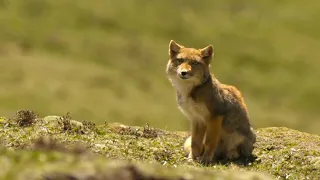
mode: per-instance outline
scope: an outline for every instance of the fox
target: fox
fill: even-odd
[[[250,122],[247,106],[241,93],[236,87],[218,82],[218,80],[210,70],[211,63],[214,53],[214,49],[211,44],[201,49],[185,47],[172,40],[169,43],[169,60],[166,67],[166,75],[169,80],[176,91],[176,100],[179,108],[189,121],[191,126],[190,130],[191,132],[185,141],[183,147],[185,156],[190,160],[194,160],[203,164],[208,164],[213,163],[220,159],[234,160],[243,157],[245,158],[252,157],[252,154],[256,140],[256,135]]]

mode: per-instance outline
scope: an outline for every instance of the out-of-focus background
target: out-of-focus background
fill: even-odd
[[[170,130],[188,130],[188,121],[177,108],[174,90],[165,76],[165,67],[168,60],[168,45],[171,38],[188,47],[201,48],[211,44],[215,47],[215,58],[212,64],[212,71],[221,82],[234,85],[241,90],[247,102],[252,123],[255,128],[271,126],[284,126],[307,132],[319,134],[320,96],[320,3],[315,0],[304,1],[296,0],[272,0],[264,1],[242,0],[215,0],[211,1],[177,0],[128,0],[122,1],[109,0],[0,0],[0,116],[11,116],[19,109],[31,109],[42,115],[63,115],[70,111],[73,118],[79,120],[89,120],[97,123],[118,122],[130,125],[149,125]]]

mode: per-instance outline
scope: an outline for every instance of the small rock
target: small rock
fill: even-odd
[[[56,121],[60,119],[62,117],[58,116],[47,116],[42,119],[47,122],[52,121]]]
[[[74,120],[70,120],[70,124],[74,127],[80,128],[84,126],[83,125],[81,122]]]

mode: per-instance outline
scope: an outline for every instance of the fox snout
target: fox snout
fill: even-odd
[[[179,66],[178,71],[178,73],[177,71],[179,77],[182,79],[189,79],[187,78],[191,77],[192,73],[191,73],[192,71],[190,70],[192,70],[190,65],[186,64],[183,64]]]
[[[188,71],[184,70],[183,70],[179,72],[179,77],[182,79],[188,79],[189,77],[188,73],[189,75]]]

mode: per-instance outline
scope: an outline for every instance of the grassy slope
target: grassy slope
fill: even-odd
[[[116,121],[132,125],[143,125],[146,121],[153,126],[175,130],[187,130],[188,123],[176,107],[174,92],[164,75],[165,64],[168,58],[167,53],[168,43],[171,38],[187,46],[204,47],[210,43],[214,45],[216,51],[212,69],[222,82],[235,85],[241,89],[248,104],[254,127],[283,126],[319,134],[319,121],[315,120],[320,116],[318,109],[320,98],[318,78],[320,74],[320,64],[317,60],[320,56],[318,52],[320,32],[319,20],[320,14],[318,1],[312,0],[307,2],[296,0],[255,2],[251,1],[220,0],[196,2],[191,0],[180,1],[162,0],[164,1],[128,0],[124,3],[119,1],[77,0],[76,4],[73,0],[15,0],[17,1],[0,1],[0,93],[0,114],[11,115],[16,109],[27,108],[36,109],[41,115],[54,114],[62,114],[70,110],[74,117],[80,120],[89,119],[99,123]]]
[[[51,116],[35,119],[32,113],[20,111],[14,119],[1,118],[0,138],[2,146],[0,160],[1,164],[6,164],[1,168],[0,175],[1,179],[10,179],[14,178],[31,179],[45,177],[49,179],[55,179],[68,178],[85,179],[93,176],[99,179],[124,176],[128,175],[133,179],[152,177],[156,179],[162,177],[169,179],[209,179],[213,177],[224,179],[267,179],[271,178],[288,179],[314,179],[320,176],[320,136],[304,133],[286,128],[263,128],[257,130],[258,137],[254,152],[257,157],[255,161],[245,165],[238,162],[226,162],[212,166],[204,167],[195,162],[191,162],[184,158],[182,148],[183,142],[187,134],[183,132],[171,132],[146,126],[142,127],[127,126],[115,123],[96,126],[88,121],[82,122],[74,121],[67,115],[63,117]]]

